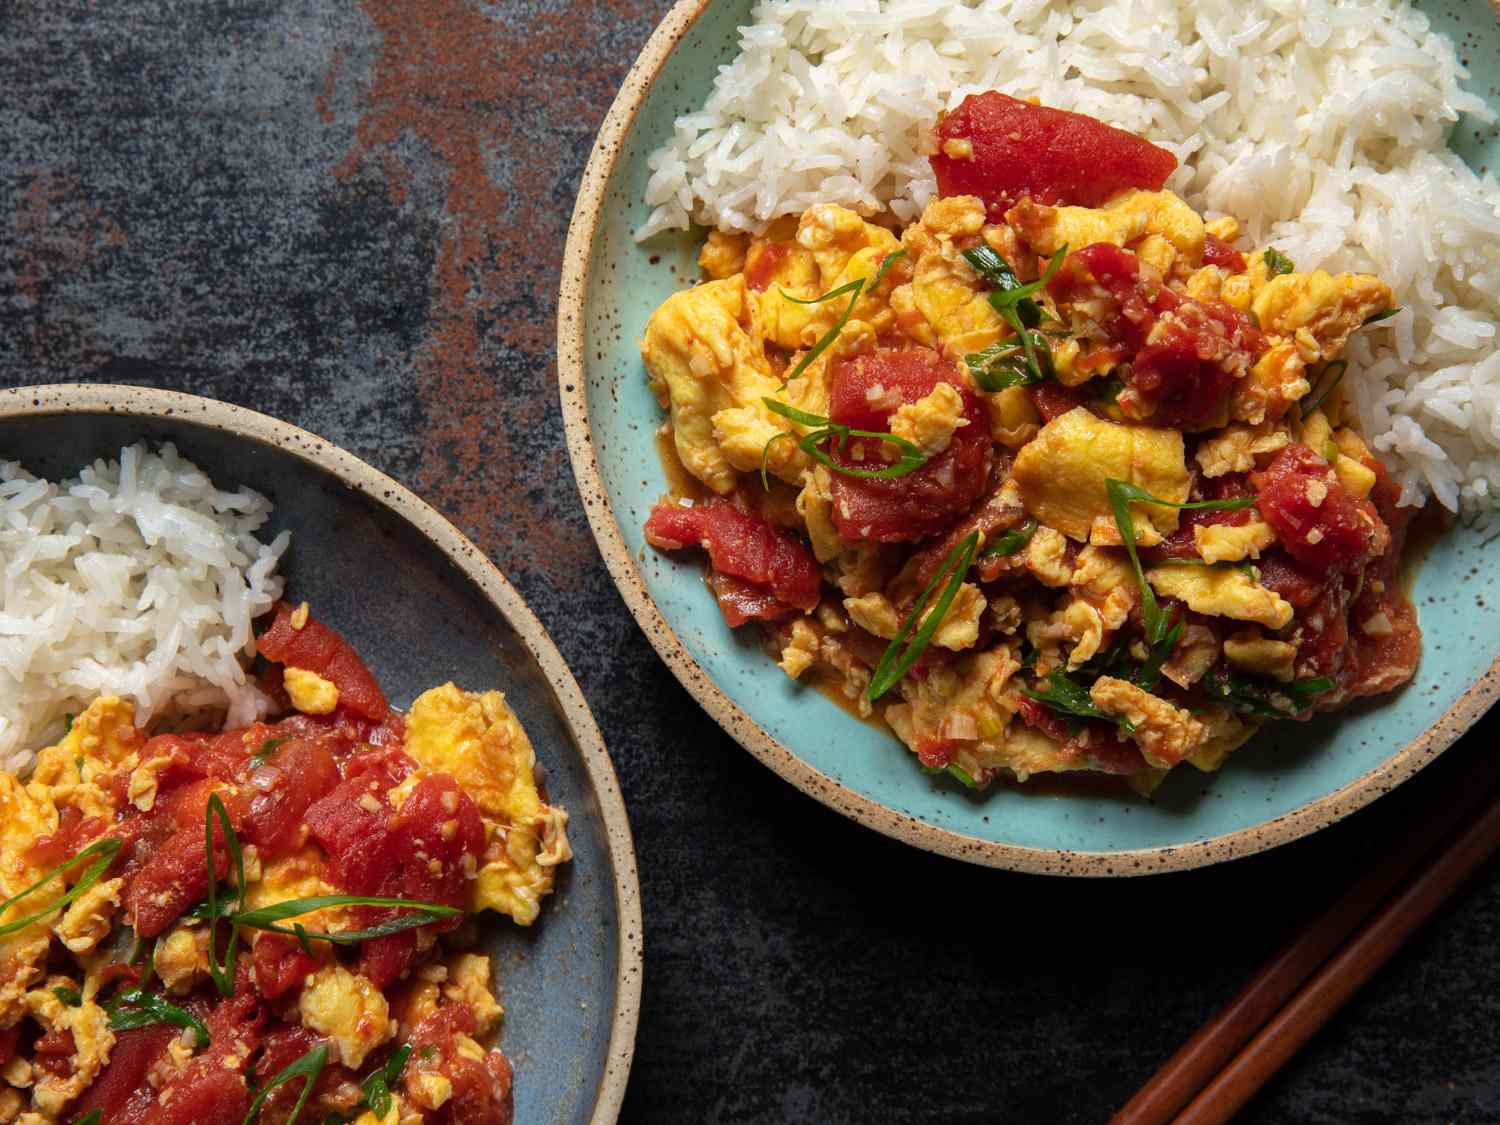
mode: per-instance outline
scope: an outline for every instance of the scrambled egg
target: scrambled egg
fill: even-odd
[[[408,716],[406,749],[424,768],[452,774],[480,808],[486,831],[486,848],[474,887],[473,910],[492,909],[507,914],[522,925],[530,925],[538,915],[541,899],[552,890],[555,868],[572,857],[566,833],[567,812],[543,802],[536,783],[536,758],[528,737],[499,692],[466,693],[449,684],[429,690],[415,701]]]
[[[72,1044],[64,1067],[46,1066],[18,1054],[0,1066],[0,1121],[44,1125],[70,1120],[72,1105],[108,1064],[117,1039],[102,999],[116,987],[106,970],[116,957],[104,952],[121,920],[127,877],[105,877],[78,891],[87,864],[75,864],[56,875],[55,861],[33,862],[33,848],[72,819],[96,818],[111,826],[119,815],[157,812],[158,787],[173,755],[148,750],[128,701],[104,696],[75,718],[62,742],[41,752],[29,778],[0,773],[0,902],[47,881],[0,913],[0,924],[40,912],[38,920],[0,939],[0,1035],[24,1022],[38,1034]],[[485,851],[473,874],[473,910],[495,909],[529,925],[554,881],[556,866],[570,858],[565,811],[542,800],[533,748],[500,693],[471,694],[448,684],[425,693],[410,710],[405,746],[419,768],[388,796],[396,807],[417,781],[437,771],[452,775],[478,806],[485,829]],[[358,1070],[400,1032],[411,1035],[415,1020],[443,1005],[460,1005],[472,1015],[478,1037],[493,1033],[505,1013],[494,993],[489,958],[459,951],[422,964],[388,996],[326,941],[307,944],[314,966],[279,1004],[279,1014],[327,1039],[333,1061]],[[252,910],[295,899],[339,893],[322,849],[312,841],[264,861],[253,844],[243,843],[246,908]],[[176,1003],[211,992],[207,927],[188,913],[150,943],[151,991]],[[415,1083],[427,1103],[396,1095],[380,1125],[415,1125],[422,1109],[443,1104],[445,1078],[432,1062]],[[337,687],[318,675],[287,669],[287,694],[304,714],[326,714],[336,706]],[[190,1034],[171,1042],[148,1078],[158,1088],[202,1056]],[[296,917],[310,932],[347,932],[367,925],[353,907],[331,906]],[[59,949],[73,955],[79,968],[78,980],[48,972]],[[264,931],[242,931],[242,964],[253,963]],[[473,1037],[459,1035],[458,1050],[486,1056]],[[242,1069],[247,1062],[229,1043],[223,1064]],[[76,896],[62,909],[54,908],[71,886]],[[377,1125],[373,1112],[358,1119]]]
[[[336,1047],[341,1064],[357,1070],[370,1052],[392,1038],[396,1029],[390,1017],[386,997],[368,979],[341,966],[335,965],[319,969],[301,990],[298,1001],[298,1009],[303,1025],[327,1037]]]
[[[1256,473],[1295,441],[1325,458],[1348,495],[1364,503],[1377,485],[1374,457],[1344,419],[1336,391],[1304,418],[1300,406],[1355,330],[1393,302],[1390,287],[1375,277],[1295,270],[1269,249],[1225,251],[1241,234],[1233,217],[1205,219],[1171,191],[1125,190],[1098,207],[1048,206],[1023,197],[997,223],[977,196],[936,198],[898,235],[841,207],[821,205],[775,222],[759,237],[710,233],[700,259],[709,280],[670,297],[648,321],[640,350],[684,468],[713,493],[759,498],[747,505],[804,534],[825,581],[823,603],[774,627],[772,653],[791,679],[822,668],[864,715],[873,661],[853,639],[888,641],[931,621],[932,608],[914,622],[914,563],[930,568],[959,535],[910,546],[843,540],[833,518],[839,467],[815,463],[786,439],[808,431],[763,407],[766,396],[823,417],[840,360],[877,349],[931,348],[953,364],[952,378],[892,409],[887,430],[929,459],[942,456],[967,424],[965,395],[979,395],[992,442],[995,470],[984,498],[952,526],[981,529],[975,569],[955,582],[951,607],[928,639],[935,657],[904,678],[876,710],[924,764],[951,767],[981,786],[998,775],[1129,767],[1129,752],[1065,712],[1051,728],[1037,722],[1031,692],[1048,675],[1079,676],[1098,714],[1115,717],[1140,759],[1132,781],[1145,792],[1179,762],[1213,770],[1254,732],[1257,723],[1202,697],[1210,670],[1246,676],[1263,687],[1290,682],[1302,636],[1291,603],[1261,582],[1257,563],[1283,549],[1272,522],[1256,510],[1241,524],[1184,521],[1178,506],[1216,495],[1214,481]],[[993,250],[1023,283],[1037,278],[1056,253],[1100,244],[1133,254],[1140,304],[1133,306],[1068,256],[1055,286],[1031,293],[1051,366],[1029,381],[982,387],[964,360],[995,344],[1020,342],[965,252]],[[1143,402],[1120,325],[1134,318],[1138,347],[1171,344],[1171,332],[1193,328],[1197,362],[1218,362],[1227,387],[1207,412],[1179,425],[1150,424],[1157,405]],[[1127,505],[1143,579],[1161,602],[1187,610],[1170,651],[1156,654],[1161,676],[1196,700],[1190,711],[1104,668],[1147,661],[1140,578],[1130,562],[1106,481],[1126,481],[1161,503],[1133,499]],[[527,878],[503,863],[484,869],[484,900],[523,919],[530,907]],[[889,262],[879,286],[863,286],[833,344],[785,388],[780,381],[836,324],[848,301],[814,299],[876,273]],[[444,700],[444,713],[463,709],[464,745],[483,742],[482,704]],[[1025,522],[1027,534],[1002,554],[992,551]],[[763,465],[777,479],[766,497],[758,477]],[[506,812],[527,822],[530,804]]]
[[[1027,509],[1040,522],[1076,540],[1107,544],[1120,542],[1105,484],[1110,477],[1134,484],[1164,501],[1186,501],[1190,482],[1184,459],[1182,435],[1178,432],[1141,425],[1121,425],[1099,418],[1081,406],[1049,422],[1018,454],[1012,471]],[[1160,543],[1161,534],[1175,529],[1179,520],[1175,508],[1132,504],[1137,545]]]

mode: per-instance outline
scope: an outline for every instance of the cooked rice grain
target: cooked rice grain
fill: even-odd
[[[264,715],[270,702],[247,680],[243,660],[253,653],[252,619],[268,610],[283,589],[275,568],[290,538],[285,531],[266,545],[254,535],[272,510],[266,498],[246,488],[224,493],[169,443],[153,454],[140,444],[122,449],[118,461],[98,461],[61,485],[32,477],[14,462],[0,462],[0,562],[5,582],[0,615],[0,769],[16,772],[29,767],[33,752],[61,736],[68,717],[102,694],[131,698],[140,725],[163,712],[223,708],[231,725],[241,725]]]

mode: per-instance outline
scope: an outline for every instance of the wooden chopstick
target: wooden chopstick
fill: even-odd
[[[1271,1019],[1239,1054],[1202,1090],[1175,1120],[1173,1125],[1216,1125],[1226,1121],[1360,988],[1475,869],[1500,848],[1500,797],[1494,799],[1482,815],[1461,832],[1432,865],[1425,868],[1387,904]]]
[[[1385,922],[1381,933],[1400,933],[1393,944],[1347,989],[1269,1069],[1258,1069],[1274,1057],[1260,1032],[1271,1022],[1282,1027],[1283,1005],[1303,1003],[1297,991],[1404,880],[1447,839],[1478,814],[1487,820],[1500,808],[1500,755],[1483,754],[1470,770],[1456,770],[1430,793],[1413,815],[1414,827],[1375,861],[1347,892],[1262,967],[1238,995],[1187,1041],[1111,1120],[1111,1125],[1165,1125],[1190,1101],[1201,1116],[1214,1099],[1230,1095],[1218,1077],[1232,1069],[1243,1079],[1259,1075],[1234,1104],[1236,1108],[1298,1048],[1436,906],[1436,902],[1404,928],[1389,929],[1395,920]],[[1438,877],[1453,870],[1458,840],[1437,858],[1428,876]],[[1373,930],[1408,892],[1404,892],[1371,924]],[[1321,986],[1318,996],[1338,994],[1331,981]],[[1178,1122],[1222,1120],[1211,1116],[1184,1117]],[[1256,1067],[1235,1052],[1262,1060]],[[1461,875],[1448,886],[1449,891],[1465,876]]]

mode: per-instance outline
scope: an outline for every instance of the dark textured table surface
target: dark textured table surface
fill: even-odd
[[[1101,1121],[1314,909],[1345,886],[1377,841],[1404,831],[1424,790],[1493,748],[1500,726],[1491,720],[1404,789],[1321,836],[1225,867],[1140,881],[1062,882],[972,868],[897,846],[827,812],[758,765],[706,719],[653,655],[610,583],[586,527],[564,449],[553,352],[556,283],[572,200],[597,125],[667,0],[480,4],[475,0],[0,0],[0,383],[114,381],[186,389],[270,412],[324,434],[413,487],[450,517],[507,572],[551,631],[591,701],[617,764],[636,835],[647,924],[647,982],[626,1119],[670,1122]],[[1500,870],[1492,863],[1362,991],[1245,1112],[1263,1122],[1500,1122]]]

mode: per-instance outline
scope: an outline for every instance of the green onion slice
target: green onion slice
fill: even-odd
[[[890,433],[856,430],[821,416],[802,411],[770,398],[763,398],[762,402],[769,410],[804,426],[815,427],[797,443],[800,449],[833,471],[847,476],[874,479],[892,479],[907,475],[926,464],[929,458],[914,443]],[[895,446],[900,454],[900,459],[877,470],[863,469],[839,464],[821,445],[831,437],[841,452],[850,437],[874,440]],[[762,465],[763,486],[770,488],[766,470],[770,447],[779,438],[796,436],[783,432],[770,439],[763,450]]]
[[[12,907],[62,875],[67,870],[87,860],[93,860],[77,883],[52,904],[30,915],[0,925],[0,938],[14,933],[64,908],[95,885],[112,864],[122,845],[122,841],[116,838],[106,838],[94,842],[75,856],[52,869],[31,885],[0,904],[0,917]]]
[[[238,898],[235,912],[242,912],[245,904],[246,885],[242,848],[221,798],[216,792],[209,797],[205,819],[206,860],[208,867],[208,898],[206,916],[208,920],[208,943],[207,954],[210,975],[220,994],[226,997],[233,995],[239,942],[239,930],[232,926],[223,961],[219,961],[216,948],[217,921],[222,917],[218,901],[218,890],[213,851],[214,817],[218,817],[225,846],[234,862]]]
[[[462,909],[446,905],[399,898],[337,894],[329,894],[285,901],[248,911],[239,911],[226,919],[235,925],[296,937],[300,942],[319,941],[342,945],[355,944],[430,924],[439,920],[463,915]],[[369,929],[332,933],[309,931],[299,925],[288,927],[277,925],[280,921],[326,908],[345,906],[378,906],[404,908],[414,912],[379,924]]]
[[[120,1031],[167,1023],[194,1031],[199,1047],[207,1047],[210,1041],[207,1029],[192,1013],[155,994],[133,987],[122,992],[107,1005],[111,1030]]]
[[[1023,692],[1031,698],[1047,705],[1058,712],[1079,718],[1113,720],[1094,705],[1087,689],[1059,669],[1049,673],[1045,681],[1045,687],[1039,691],[1023,688]]]
[[[1347,361],[1340,359],[1326,365],[1320,374],[1318,382],[1322,383],[1328,379],[1329,374],[1333,373],[1332,379],[1326,382],[1322,389],[1311,402],[1301,405],[1299,409],[1301,418],[1306,418],[1320,407],[1338,385],[1344,376],[1348,366]]]
[[[876,701],[902,679],[926,648],[955,598],[977,550],[979,532],[975,530],[954,546],[917,600],[897,636],[887,647],[869,683],[866,694],[871,701]],[[926,621],[922,621],[923,612],[938,584],[946,575],[948,581]]]
[[[1033,537],[1039,525],[1035,519],[1027,519],[1023,524],[1007,531],[985,547],[979,557],[983,558],[1013,555],[1025,547]]]
[[[268,738],[263,741],[258,751],[251,757],[250,761],[252,768],[257,768],[265,763],[276,749],[292,740],[290,736]]]
[[[328,1059],[328,1045],[319,1044],[278,1072],[255,1096],[241,1125],[252,1125],[268,1095],[276,1088],[300,1077],[306,1079],[302,1090],[285,1125],[294,1125]]]
[[[73,1125],[100,1125],[101,1117],[101,1109],[95,1108],[82,1117],[77,1120]]]
[[[49,990],[66,1006],[76,1008],[81,1006],[83,999],[79,991],[70,987],[58,986]]]
[[[1291,259],[1273,247],[1268,247],[1263,254],[1263,259],[1271,278],[1295,272],[1295,266]]]
[[[1394,316],[1400,311],[1400,307],[1393,307],[1379,311],[1364,319],[1362,323],[1361,327],[1368,326],[1388,319]]]
[[[832,326],[814,345],[784,380],[782,386],[801,376],[816,359],[831,346],[841,333],[849,320],[861,294],[867,287],[871,292],[878,287],[892,263],[906,254],[904,249],[895,251],[885,257],[873,278],[859,278],[815,298],[805,299],[793,297],[784,290],[780,291],[783,298],[794,303],[807,305],[823,303],[848,293],[850,298],[842,313]]]
[[[1046,286],[1056,274],[1068,252],[1066,243],[1056,251],[1041,274],[1036,280],[990,294],[989,301],[997,311],[1017,307],[1020,302],[1029,300]]]
[[[374,1072],[361,1083],[365,1103],[378,1119],[384,1119],[391,1107],[391,1089],[398,1081],[412,1051],[410,1044],[402,1044],[391,1056],[385,1064]]]
[[[1128,482],[1109,477],[1106,481],[1107,493],[1117,527],[1127,551],[1142,597],[1142,616],[1145,624],[1148,644],[1153,647],[1160,645],[1166,638],[1170,628],[1169,616],[1161,612],[1140,561],[1135,542],[1134,522],[1129,506],[1134,501],[1182,510],[1234,510],[1251,507],[1256,503],[1256,497],[1241,497],[1218,500],[1177,503],[1163,500]]]
[[[1222,679],[1211,669],[1200,679],[1200,685],[1209,696],[1227,705],[1233,710],[1256,717],[1276,719],[1299,713],[1308,708],[1316,696],[1333,689],[1336,683],[1329,677],[1315,677],[1287,684],[1263,681],[1229,672]],[[1277,706],[1273,699],[1282,695],[1292,706],[1292,710]]]

